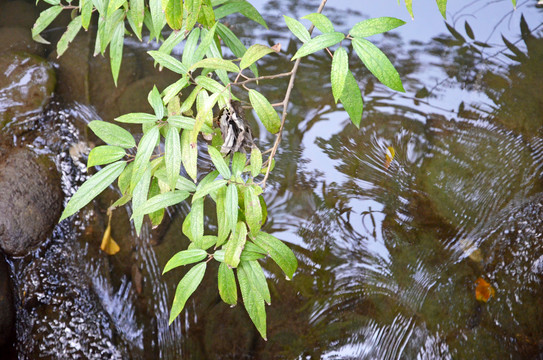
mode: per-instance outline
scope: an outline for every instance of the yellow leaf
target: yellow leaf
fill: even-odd
[[[120,251],[120,247],[119,246],[114,240],[111,235],[111,217],[112,215],[110,210],[108,210],[109,219],[108,220],[108,225],[103,236],[102,242],[100,248],[105,252],[110,255],[113,255]]]
[[[485,280],[481,277],[480,277],[475,281],[476,287],[475,292],[475,296],[477,300],[483,302],[487,302],[490,298],[495,296],[495,289]]]
[[[386,151],[385,154],[385,160],[386,158],[385,165],[385,169],[388,169],[395,156],[395,151],[393,147],[389,146]]]

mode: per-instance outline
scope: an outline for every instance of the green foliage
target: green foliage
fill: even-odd
[[[292,278],[297,268],[296,256],[282,241],[262,230],[267,218],[266,204],[262,195],[269,164],[274,168],[275,158],[251,144],[227,156],[221,153],[223,140],[220,128],[214,126],[213,110],[230,108],[233,100],[248,99],[258,118],[267,131],[280,137],[284,121],[266,96],[252,87],[268,77],[259,78],[256,62],[279,50],[258,43],[246,48],[239,38],[220,20],[234,13],[239,13],[267,28],[267,24],[255,8],[246,0],[121,0],[101,1],[81,0],[77,6],[71,22],[57,44],[57,55],[62,56],[81,28],[88,29],[94,13],[98,27],[94,51],[103,55],[108,47],[113,79],[117,83],[122,57],[124,37],[134,36],[141,40],[144,29],[161,46],[149,53],[159,67],[169,69],[177,75],[162,92],[154,86],[147,97],[154,113],[129,113],[115,119],[117,123],[140,124],[143,135],[137,144],[131,133],[116,124],[103,121],[92,121],[87,125],[106,145],[97,146],[90,152],[87,167],[106,165],[87,180],[69,201],[60,220],[73,215],[118,179],[117,183],[122,195],[112,206],[116,207],[132,202],[132,220],[138,236],[146,216],[155,227],[161,222],[166,208],[188,200],[191,206],[181,229],[191,242],[187,249],[182,249],[170,259],[164,268],[164,272],[186,265],[195,264],[179,282],[170,313],[170,324],[181,313],[187,300],[198,287],[205,273],[208,261],[219,261],[218,290],[222,300],[231,306],[237,303],[237,278],[245,309],[262,337],[266,339],[266,322],[265,303],[272,303],[267,281],[259,261],[268,256],[282,269],[288,279]],[[358,23],[346,34],[336,31],[331,21],[322,13],[312,13],[301,18],[310,21],[321,34],[313,37],[302,23],[288,16],[283,16],[288,28],[302,43],[291,60],[298,60],[325,49],[330,56],[332,93],[336,102],[341,102],[354,125],[360,126],[363,104],[361,90],[349,67],[349,45],[371,73],[392,90],[404,91],[399,75],[390,61],[367,37],[394,29],[406,23],[402,20],[386,17],[365,20]],[[48,43],[40,35],[63,10],[73,11],[74,5],[62,5],[60,0],[46,0],[51,6],[40,14],[32,30],[32,36],[36,41]],[[206,174],[199,174],[197,138],[201,135],[214,140],[206,148],[214,168]],[[207,234],[204,222],[204,206],[207,196],[215,202],[217,217],[217,234]],[[171,55],[173,48],[184,41],[184,50],[180,59]],[[439,9],[445,17],[446,0],[437,0]],[[235,59],[225,59],[222,54],[227,47]],[[165,26],[173,31],[166,37],[162,37]],[[237,125],[244,124],[244,119],[231,118]],[[408,11],[412,14],[412,1],[406,0]],[[181,91],[187,91],[185,100],[181,103]],[[279,104],[288,107],[288,98]],[[183,168],[189,178],[180,175]],[[250,147],[250,158],[246,153]]]

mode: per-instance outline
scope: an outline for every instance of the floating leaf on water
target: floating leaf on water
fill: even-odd
[[[120,251],[120,246],[116,243],[111,235],[111,220],[112,214],[111,210],[108,210],[108,217],[109,215],[108,223],[107,227],[103,236],[102,242],[100,247],[102,251],[106,252],[109,255],[113,255]]]
[[[387,147],[385,154],[385,160],[386,158],[385,165],[385,169],[388,169],[395,156],[395,151],[393,147],[389,146],[390,147]]]
[[[475,293],[476,300],[483,302],[487,302],[490,298],[495,296],[495,289],[485,280],[481,277],[480,277],[475,282],[476,286]]]

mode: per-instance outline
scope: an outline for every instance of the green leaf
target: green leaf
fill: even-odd
[[[259,292],[252,287],[246,273],[242,270],[238,270],[237,274],[244,305],[251,319],[264,340],[266,340],[266,321],[265,304]]]
[[[446,19],[446,12],[447,0],[436,0],[439,10],[441,13],[444,19]],[[516,0],[511,0],[513,1],[513,5],[516,6]]]
[[[193,28],[196,23],[197,20],[201,9],[202,1],[203,0],[185,0],[185,4],[187,13],[187,23],[185,28],[188,32],[189,31]]]
[[[85,181],[72,197],[66,206],[59,221],[59,222],[72,215],[85,206],[111,184],[122,173],[127,163],[123,161],[119,161],[107,166]]]
[[[188,192],[181,190],[175,190],[156,195],[149,199],[139,206],[135,208],[133,214],[131,218],[133,218],[154,212],[158,210],[162,209],[178,204],[182,202],[189,196]]]
[[[160,225],[164,217],[166,209],[162,208],[148,214],[151,221],[153,228],[154,228]],[[157,196],[162,193],[159,183],[159,181],[156,177],[151,180],[148,195],[149,199]],[[152,169],[152,164],[151,167]]]
[[[203,37],[200,43],[200,44],[196,50],[193,57],[193,61],[200,61],[204,56],[206,52],[209,48],[210,47],[214,37],[215,31],[217,27],[217,23],[208,31],[204,31],[205,29],[201,31],[201,36]]]
[[[186,172],[195,182],[197,179],[197,162],[198,150],[197,146],[191,146],[191,142],[192,134],[195,130],[183,130],[181,137],[181,144],[182,162]]]
[[[220,95],[219,93],[215,93],[208,97],[206,92],[202,92],[199,94],[207,97],[203,102],[201,99],[197,107],[198,111],[195,122],[194,129],[191,134],[191,146],[196,146],[196,143],[198,134],[205,124],[208,118],[211,125],[212,121],[213,114],[212,110],[217,101],[217,100]]]
[[[206,258],[207,254],[205,250],[197,249],[187,250],[181,251],[172,256],[165,266],[162,274],[164,274],[172,269],[177,267],[194,263],[198,262]]]
[[[251,89],[249,92],[249,96],[251,104],[262,123],[270,133],[274,134],[278,132],[281,125],[281,121],[275,109],[271,105],[267,99],[261,94],[255,90]]]
[[[144,0],[130,0],[129,5],[129,10],[127,14],[127,17],[132,28],[137,37],[141,42],[142,36],[141,38],[144,16],[144,12],[145,7]]]
[[[111,14],[122,6],[126,1],[127,0],[109,0],[107,10],[107,14]]]
[[[191,268],[178,284],[174,298],[172,306],[169,321],[170,325],[176,317],[180,314],[183,309],[185,304],[188,299],[197,288],[201,282],[204,276],[206,268],[206,262],[195,265],[192,269]]]
[[[240,270],[244,271],[246,275],[251,287],[257,291],[265,302],[269,305],[271,304],[271,298],[267,282],[265,275],[261,266],[258,261],[241,261],[239,266]]]
[[[134,164],[133,172],[131,182],[131,188],[134,188],[137,183],[141,178],[146,169],[147,165],[156,145],[160,135],[158,126],[154,126],[145,134],[143,136],[139,143],[137,153],[135,157]]]
[[[162,94],[164,103],[167,104],[176,96],[177,96],[182,89],[188,86],[188,78],[184,76],[180,79],[174,83],[170,85],[165,89],[164,90]]]
[[[124,17],[124,11],[119,9],[110,14],[108,14],[104,21],[104,25],[98,28],[98,35],[100,39],[100,51],[103,55],[107,47],[111,41],[117,27],[119,23],[123,21]]]
[[[182,58],[182,62],[187,68],[191,66],[194,62],[194,55],[197,48],[197,43],[200,36],[200,28],[194,28],[190,33],[185,44],[183,51]]]
[[[251,151],[250,166],[251,164],[251,174],[254,178],[255,177],[259,175],[262,168],[262,156],[261,152],[258,147],[254,146]]]
[[[231,235],[228,241],[225,246],[225,263],[231,267],[236,268],[240,262],[240,257],[246,241],[247,233],[247,229],[244,222],[239,221],[236,226],[235,231]]]
[[[403,20],[391,17],[380,17],[366,20],[359,22],[349,31],[350,35],[354,37],[366,37],[386,32],[396,28],[405,24]]]
[[[246,156],[241,153],[237,152],[233,154],[232,165],[232,178],[238,178],[241,174],[245,167],[246,160]]]
[[[512,4],[513,4],[515,11],[516,9],[516,0],[512,0]],[[445,3],[446,5],[446,0]]]
[[[193,201],[196,199],[203,197],[217,190],[218,189],[223,187],[227,184],[227,180],[222,179],[220,180],[214,181],[203,186],[194,193],[193,197]]]
[[[219,266],[218,275],[218,288],[221,299],[226,303],[232,305],[236,305],[237,301],[237,288],[234,273],[232,269],[228,267],[226,263],[222,262]]]
[[[129,163],[125,168],[121,174],[118,179],[118,187],[122,194],[124,194],[128,193],[130,182],[131,177],[132,173],[133,163]]]
[[[88,124],[89,127],[95,134],[97,136],[106,143],[110,145],[119,146],[127,149],[132,148],[136,145],[135,141],[132,135],[128,131],[117,125],[103,121],[95,120]]]
[[[110,51],[110,59],[112,74],[114,81],[116,87],[121,64],[122,58],[123,49],[124,41],[124,33],[125,31],[124,22],[120,21],[115,29],[111,40]]]
[[[159,51],[148,51],[149,55],[162,66],[176,73],[181,74],[186,74],[188,71],[187,67],[178,60],[171,56],[163,53]]]
[[[217,224],[218,230],[216,247],[220,247],[226,240],[230,231],[230,226],[229,228],[226,212],[226,195],[227,187],[221,187],[217,192],[215,200],[216,202]]]
[[[151,166],[147,165],[143,174],[143,175],[137,184],[133,187],[133,191],[132,208],[135,210],[142,206],[147,200],[150,188],[151,180]],[[131,218],[133,219],[134,223],[134,227],[138,236],[140,235],[141,230],[143,222],[144,214],[137,215],[133,214]],[[134,163],[131,163],[133,171]]]
[[[126,151],[122,147],[114,146],[98,146],[92,149],[89,154],[87,164],[88,169],[93,166],[100,165],[108,164],[121,159],[126,155]]]
[[[197,243],[193,242],[190,243],[188,249],[199,249],[206,250],[208,249],[217,243],[217,236],[211,235],[204,235],[201,240]]]
[[[209,145],[208,146],[208,152],[214,165],[224,179],[230,179],[231,175],[230,169],[229,168],[221,154],[218,150],[213,147]]]
[[[406,6],[407,9],[412,19],[414,19],[414,16],[412,6],[412,0],[405,0]]]
[[[223,249],[222,249],[214,252],[213,256],[215,260],[219,262],[224,263],[225,250]]]
[[[184,31],[174,31],[172,32],[171,32],[167,39],[163,42],[158,51],[164,54],[168,55],[172,52],[173,48],[183,41],[186,37],[186,35]]]
[[[67,50],[69,43],[71,43],[77,34],[80,30],[82,26],[82,16],[77,16],[70,22],[65,33],[61,37],[57,44],[57,59]]]
[[[243,56],[240,63],[240,69],[244,69],[248,67],[257,61],[264,56],[275,51],[271,48],[265,45],[255,44],[250,47]]]
[[[88,30],[88,26],[89,26],[92,14],[93,5],[92,0],[81,0],[80,2],[81,18],[82,27],[86,30]]]
[[[226,211],[226,218],[230,231],[234,232],[236,227],[238,216],[238,191],[235,183],[231,183],[228,187],[226,193],[225,203]]]
[[[144,113],[129,113],[116,118],[115,117],[115,121],[123,123],[141,124],[146,123],[156,123],[157,119],[156,115]]]
[[[159,92],[155,85],[152,90],[149,92],[148,97],[148,101],[149,103],[152,107],[155,113],[157,119],[159,120],[163,119],[164,115],[164,106]]]
[[[302,19],[306,19],[312,22],[315,26],[318,29],[323,33],[331,33],[335,31],[332,23],[327,17],[322,14],[318,13],[313,13],[302,17]]]
[[[244,0],[230,0],[224,5],[216,9],[215,10],[215,16],[217,20],[231,14],[238,12],[268,29],[268,27],[265,21],[257,10],[248,2]]]
[[[240,71],[237,65],[231,61],[218,58],[207,58],[197,62],[190,67],[189,72],[197,68],[206,68],[215,70],[220,69],[236,73]]]
[[[466,33],[473,41],[475,38],[473,31],[471,27],[467,21],[465,21],[465,27]]]
[[[158,41],[161,34],[162,29],[166,21],[164,12],[163,12],[161,4],[161,0],[149,0],[149,8],[151,16],[152,24],[152,30]]]
[[[166,171],[168,178],[168,184],[172,189],[175,188],[179,175],[181,164],[181,156],[180,137],[178,129],[174,127],[170,127],[167,134],[165,141],[165,151],[164,160],[165,158]]]
[[[271,258],[276,262],[286,275],[287,279],[291,279],[298,266],[297,260],[291,249],[281,241],[272,235],[262,232],[260,232],[253,240],[256,245],[267,251]]]
[[[285,15],[283,15],[284,18],[288,28],[294,35],[304,43],[305,43],[311,40],[311,37],[308,31],[303,24],[296,20],[292,18]]]
[[[167,5],[165,10],[165,14],[166,20],[169,26],[174,30],[179,30],[182,28],[183,12],[183,4],[182,0],[168,0]]]
[[[215,80],[212,79],[206,76],[199,75],[195,80],[196,83],[205,89],[213,93],[217,93],[224,96],[224,95],[228,94],[228,92],[224,86]]]
[[[195,119],[193,118],[188,117],[180,115],[175,115],[177,116],[172,116],[168,117],[168,123],[172,126],[178,128],[189,130],[192,130],[194,127]]]
[[[343,47],[339,47],[335,52],[332,60],[331,73],[331,82],[334,99],[336,103],[341,96],[343,92],[347,75],[349,72],[348,56],[346,51]]]
[[[246,222],[249,227],[251,235],[254,236],[258,233],[262,225],[262,211],[258,195],[256,195],[255,190],[252,185],[245,187],[244,199],[245,213]]]
[[[383,52],[370,42],[364,39],[359,38],[355,38],[352,43],[357,54],[364,64],[373,75],[377,77],[377,79],[390,88],[397,91],[405,92],[400,77],[398,73],[390,61]]]
[[[196,199],[193,198],[190,213],[190,217],[191,225],[190,229],[192,237],[190,239],[194,242],[200,242],[204,234],[204,198],[200,198]]]
[[[359,128],[362,116],[363,108],[363,104],[362,95],[358,84],[351,71],[348,71],[345,81],[345,86],[341,95],[340,99],[351,120],[355,126]]]
[[[33,26],[31,31],[33,39],[36,40],[38,35],[49,26],[49,25],[60,13],[63,9],[63,7],[59,5],[57,6],[53,6],[44,11],[41,12],[40,15]],[[42,43],[48,44],[50,43],[44,40],[40,37]]]
[[[323,49],[334,45],[342,41],[345,37],[344,33],[335,32],[331,33],[328,33],[317,36],[304,44],[295,54],[290,61],[309,55]]]
[[[237,58],[242,58],[246,51],[246,48],[241,41],[229,28],[222,24],[218,22],[217,28],[217,32],[221,38],[228,47],[234,54]],[[258,77],[258,70],[255,63],[249,67],[256,77]]]

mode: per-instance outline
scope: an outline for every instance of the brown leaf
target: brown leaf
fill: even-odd
[[[475,296],[477,300],[483,302],[487,302],[490,298],[495,296],[495,289],[485,280],[481,277],[480,277],[475,281],[476,287],[475,292]]]
[[[110,210],[108,210],[109,219],[108,220],[108,225],[103,236],[102,242],[100,247],[102,251],[103,251],[110,255],[113,255],[120,251],[120,247],[119,246],[114,240],[111,235],[111,220],[112,214]]]

